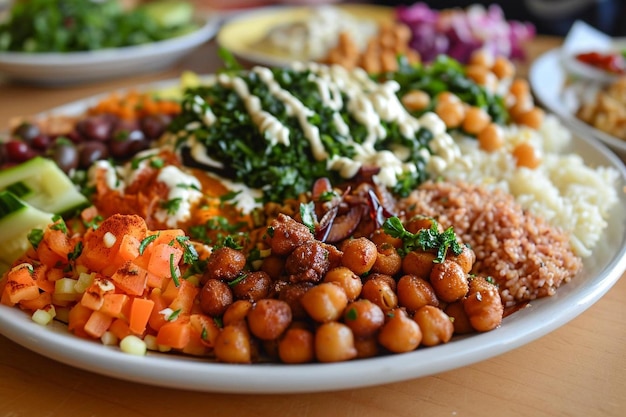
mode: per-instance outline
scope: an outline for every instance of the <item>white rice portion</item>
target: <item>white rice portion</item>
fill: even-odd
[[[448,168],[444,174],[445,178],[451,180],[461,180],[471,183],[500,188],[512,194],[523,209],[542,217],[550,224],[570,234],[572,250],[579,256],[584,257],[590,256],[608,224],[609,213],[618,200],[616,185],[619,175],[618,171],[610,167],[597,167],[587,166],[580,155],[563,152],[571,141],[571,132],[552,115],[547,115],[539,130],[518,126],[507,127],[505,131],[505,144],[500,150],[490,153],[480,150],[477,141],[472,138],[455,138],[465,159],[470,164],[456,164]],[[537,169],[517,168],[511,152],[515,146],[523,142],[529,142],[540,151],[542,162]]]

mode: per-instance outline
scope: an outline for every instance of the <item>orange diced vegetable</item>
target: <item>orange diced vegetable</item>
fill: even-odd
[[[137,298],[133,298],[129,318],[129,328],[131,332],[138,335],[143,334],[154,307],[155,302],[149,299]]]
[[[168,304],[164,298],[163,298],[160,290],[153,290],[150,294],[149,298],[154,302],[154,306],[149,319],[149,325],[151,329],[158,331],[167,321],[166,317],[160,312],[166,308],[167,308]]]
[[[33,272],[33,276],[36,282],[39,289],[44,292],[53,293],[55,288],[54,282],[49,280],[48,276],[49,270],[48,266],[44,264],[40,264],[34,268]]]
[[[84,306],[93,310],[99,310],[103,306],[105,294],[111,293],[116,290],[112,282],[102,276],[96,276],[93,281],[93,282],[85,291],[81,298],[80,303]]]
[[[8,272],[5,291],[8,291],[8,298],[11,303],[15,304],[23,300],[33,300],[39,296],[39,288],[35,280],[32,275],[32,267],[28,264],[24,264],[17,266]]]
[[[147,271],[130,262],[127,262],[113,274],[111,278],[117,287],[121,290],[130,295],[135,295],[139,296],[143,294],[146,288],[147,276]]]
[[[152,249],[148,265],[147,270],[153,274],[163,276],[167,278],[172,278],[171,270],[173,266],[176,271],[181,258],[182,258],[183,252],[179,247],[171,246],[163,243],[155,245]]]
[[[19,304],[23,308],[28,310],[35,311],[39,309],[44,309],[48,306],[52,304],[52,296],[51,292],[41,292],[37,298],[30,300],[21,300]]]
[[[193,332],[199,334],[203,344],[208,347],[213,347],[220,330],[216,323],[214,319],[204,314],[191,314],[189,318],[191,328]]]
[[[189,282],[189,281],[182,279],[177,287],[178,291],[176,295],[169,306],[172,310],[176,311],[180,310],[181,314],[190,314],[195,300],[200,290],[200,289]]]
[[[108,329],[113,321],[113,317],[110,316],[99,311],[93,311],[86,323],[85,322],[84,329],[85,333],[92,337],[97,338],[101,337]]]
[[[117,255],[116,264],[124,265],[124,262],[133,260],[139,256],[139,247],[141,242],[135,237],[131,235],[124,235],[122,238],[119,249]]]
[[[118,318],[113,320],[108,330],[116,336],[120,340],[127,336],[132,334],[127,323],[124,319]]]
[[[184,320],[177,320],[175,321],[165,323],[159,330],[157,334],[157,344],[170,347],[174,349],[182,349],[189,343],[190,339],[191,328],[188,321]]]
[[[78,336],[85,337],[89,336],[85,331],[85,325],[90,317],[93,311],[79,303],[76,303],[69,312],[68,317],[68,330],[72,332]]]
[[[101,307],[99,311],[112,317],[119,318],[123,316],[123,312],[124,308],[130,300],[129,296],[125,294],[115,293],[110,293],[103,296],[103,302]]]
[[[45,232],[43,237],[43,241],[49,246],[50,250],[66,261],[67,261],[68,255],[72,251],[73,247],[67,234],[61,230],[48,228]]]

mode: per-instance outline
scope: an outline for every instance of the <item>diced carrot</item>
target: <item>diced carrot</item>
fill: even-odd
[[[169,306],[173,311],[179,311],[184,314],[190,314],[195,300],[200,290],[200,289],[192,284],[188,280],[181,279],[178,287],[178,292],[175,297],[171,302]]]
[[[139,247],[141,242],[135,237],[131,235],[124,235],[120,244],[120,247],[117,254],[118,259],[121,260],[121,263],[133,260],[139,256]]]
[[[98,209],[93,205],[82,210],[80,216],[82,221],[86,223],[89,223],[94,221],[98,215]]]
[[[177,297],[179,290],[178,286],[177,286],[175,281],[170,279],[171,280],[168,280],[162,293],[162,297],[166,302],[168,306],[171,304],[173,300]]]
[[[191,329],[188,341],[182,349],[183,353],[196,356],[202,356],[206,355],[209,349],[205,343],[203,342],[201,334],[196,332],[192,329]]]
[[[147,276],[147,271],[128,261],[119,269],[113,274],[111,278],[117,288],[129,295],[136,295],[138,296],[143,295],[146,288]]]
[[[194,333],[199,334],[203,344],[208,347],[213,347],[220,330],[216,323],[214,319],[204,314],[191,314],[189,317],[191,327]]]
[[[101,275],[96,275],[92,283],[85,291],[80,299],[80,303],[84,306],[93,310],[100,310],[103,305],[105,294],[113,293],[115,291],[115,287],[110,280]]]
[[[186,235],[182,229],[166,229],[149,233],[156,236],[144,249],[143,255],[149,260],[150,255],[151,256],[153,248],[160,244],[165,244],[170,246],[174,246],[173,242],[175,243],[177,237],[181,237]]]
[[[85,333],[86,333],[92,337],[97,338],[101,337],[109,328],[114,318],[110,316],[99,311],[93,311],[86,323],[85,322],[84,329]]]
[[[146,285],[151,288],[157,288],[162,289],[164,285],[166,282],[166,278],[162,275],[157,275],[147,271],[147,280]]]
[[[72,250],[73,248],[70,242],[70,239],[66,233],[61,230],[46,228],[43,238],[43,241],[47,243],[50,249],[59,256],[67,262],[68,255]]]
[[[49,267],[45,264],[41,264],[34,267],[33,276],[37,284],[38,288],[42,291],[50,293],[54,292],[55,286],[54,282],[48,279]]]
[[[68,330],[81,337],[87,337],[89,336],[85,331],[84,327],[87,322],[93,311],[79,303],[76,303],[69,312],[68,317]]]
[[[101,307],[99,311],[112,317],[119,318],[123,316],[124,307],[128,304],[130,300],[129,296],[125,294],[115,293],[110,293],[103,296],[103,302]]]
[[[41,292],[38,297],[32,300],[22,300],[19,304],[22,308],[33,311],[40,309],[43,309],[48,306],[52,304],[52,292]]]
[[[65,277],[65,273],[62,268],[49,268],[48,272],[47,273],[47,281],[54,283],[60,279]]]
[[[129,318],[129,328],[131,332],[138,335],[143,334],[154,307],[155,303],[151,300],[137,297],[132,300],[131,308]]]
[[[103,221],[101,225],[96,229],[88,229],[83,239],[84,247],[78,262],[91,270],[99,272],[112,264],[121,244],[124,235],[131,235],[140,241],[146,236],[147,231],[147,227],[144,219],[136,215],[126,215],[116,214]]]
[[[157,344],[170,347],[174,349],[183,349],[189,342],[190,338],[191,328],[187,320],[177,320],[176,321],[168,322],[161,326],[157,334]]]
[[[133,333],[130,331],[128,323],[124,319],[118,318],[114,319],[109,328],[109,330],[120,340],[129,335]]]
[[[7,277],[6,289],[8,292],[9,301],[13,304],[17,303],[23,300],[33,300],[39,296],[39,288],[35,280],[32,275],[32,268],[28,263],[15,267],[8,272]]]
[[[168,304],[162,296],[161,291],[156,289],[151,291],[151,292],[148,298],[154,302],[154,306],[150,316],[148,324],[151,329],[158,331],[162,325],[168,322],[165,316],[160,312],[166,308],[167,308]]]
[[[37,247],[36,251],[37,257],[42,263],[50,266],[57,265],[65,265],[68,261],[67,256],[60,256],[57,252],[53,251],[47,241],[42,240]]]
[[[176,270],[184,252],[179,247],[171,246],[163,243],[155,245],[152,249],[147,270],[156,275],[160,275],[170,279],[172,277],[171,270],[173,265]]]

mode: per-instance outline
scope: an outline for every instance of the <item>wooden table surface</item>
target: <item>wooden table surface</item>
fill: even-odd
[[[626,416],[626,273],[619,282],[599,301],[582,314],[554,332],[512,351],[470,366],[419,379],[368,388],[309,394],[275,395],[241,395],[206,393],[154,387],[105,377],[56,362],[34,353],[0,335],[0,417],[26,417],[35,416],[58,417],[81,416],[118,417],[155,416],[357,416],[361,417],[410,416],[474,416],[479,415],[508,416]],[[114,89],[178,76],[183,68],[205,73],[213,72],[220,64],[215,55],[215,45],[210,43],[175,68],[167,71],[87,85],[50,89],[14,84],[0,78],[0,130],[5,129],[11,117],[31,114],[75,100]],[[530,59],[559,44],[559,39],[539,37],[528,48]]]

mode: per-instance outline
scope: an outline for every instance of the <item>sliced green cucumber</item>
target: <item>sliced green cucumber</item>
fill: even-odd
[[[68,176],[52,160],[41,157],[37,157],[19,165],[0,171],[0,190],[10,191],[22,200],[30,205],[43,211],[63,215],[72,213],[81,208],[86,206],[90,203],[85,196],[81,194]]]
[[[49,224],[53,222],[54,214],[36,208],[22,200],[9,191],[0,191],[0,264],[9,265],[28,250],[31,244],[28,239],[28,235],[32,229],[44,229]]]
[[[192,22],[194,11],[193,7],[190,3],[173,0],[161,0],[143,4],[140,8],[152,19],[160,26],[164,28],[173,28],[185,26]]]

